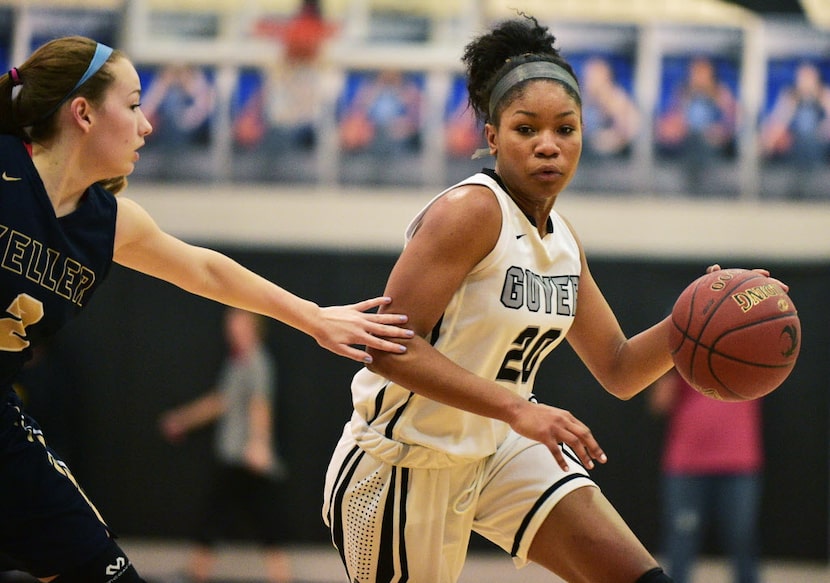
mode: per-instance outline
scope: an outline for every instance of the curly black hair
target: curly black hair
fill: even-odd
[[[469,103],[479,120],[485,123],[497,123],[499,113],[503,108],[503,104],[493,114],[494,119],[490,119],[489,105],[490,95],[497,82],[510,70],[523,63],[535,61],[549,61],[561,66],[577,79],[573,69],[554,46],[556,38],[545,26],[540,25],[535,17],[519,13],[520,18],[510,19],[500,23],[487,33],[477,37],[467,44],[461,59],[466,68]],[[508,93],[502,101],[504,105],[519,93],[521,84]],[[581,104],[579,94],[566,86],[572,97]]]

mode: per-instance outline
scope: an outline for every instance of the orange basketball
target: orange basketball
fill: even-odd
[[[692,386],[706,396],[725,401],[751,400],[768,394],[777,388],[790,374],[799,355],[801,335],[800,321],[794,304],[778,282],[757,272],[743,269],[724,269],[703,276],[694,281],[681,293],[672,310],[669,346],[677,371]]]

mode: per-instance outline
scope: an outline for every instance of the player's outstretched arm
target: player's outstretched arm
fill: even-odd
[[[379,297],[344,306],[323,307],[295,295],[251,271],[225,255],[209,249],[188,244],[162,231],[151,217],[134,201],[120,197],[113,259],[121,265],[166,281],[194,294],[228,305],[271,317],[310,335],[323,347],[337,354],[361,362],[371,362],[371,357],[362,346],[390,352],[404,352],[407,348],[393,340],[411,338],[412,331],[401,327],[408,319],[402,314],[378,314],[367,311],[392,301],[386,297]]]

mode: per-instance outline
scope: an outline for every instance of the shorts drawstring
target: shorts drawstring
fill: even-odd
[[[475,475],[475,480],[466,489],[465,488],[453,502],[452,507],[453,512],[460,515],[465,513],[476,500],[484,478],[484,472],[481,470],[486,460],[481,460],[478,464],[478,468]]]

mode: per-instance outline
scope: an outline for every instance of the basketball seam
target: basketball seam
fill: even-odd
[[[684,337],[688,337],[693,343],[690,360],[689,369],[689,373],[690,379],[694,379],[695,358],[698,347],[701,346],[700,338],[702,337],[706,328],[720,307],[730,296],[734,290],[745,282],[762,277],[760,273],[749,271],[744,272],[739,272],[739,275],[746,275],[747,277],[740,278],[734,277],[731,288],[723,290],[723,296],[713,305],[711,310],[698,331],[697,337],[693,338],[684,331]],[[689,317],[690,323],[694,313],[695,306],[698,290],[703,281],[706,276],[702,276],[693,290],[690,302]]]
[[[711,356],[714,354],[725,359],[735,362],[763,368],[775,369],[792,367],[792,363],[772,364],[747,360],[729,355],[719,351],[716,347],[721,340],[731,334],[738,332],[747,328],[751,328],[760,324],[771,322],[797,316],[797,312],[788,312],[778,315],[772,316],[733,328],[723,333],[712,341],[711,346],[700,344],[706,347],[710,353],[709,363],[711,371]]]

